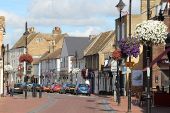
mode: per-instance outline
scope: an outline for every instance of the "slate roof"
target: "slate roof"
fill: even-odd
[[[41,61],[42,60],[55,59],[60,58],[61,52],[61,48],[58,49],[51,53],[47,52],[46,55],[45,53],[43,57],[41,57]]]
[[[93,43],[90,48],[86,51],[85,56],[97,54],[101,49],[102,51],[102,49],[108,42],[112,37],[114,37],[115,34],[114,31],[106,31],[108,32],[104,32],[97,36],[95,40],[94,41],[96,42],[90,42]]]
[[[68,55],[69,56],[75,56],[75,52],[77,51],[78,59],[82,58],[83,56],[83,52],[87,45],[88,46],[90,44],[90,40],[89,37],[64,37],[65,42],[67,47]]]

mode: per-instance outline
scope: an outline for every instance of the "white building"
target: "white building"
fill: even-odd
[[[84,68],[85,66],[83,56],[83,51],[86,46],[90,43],[90,41],[88,37],[64,37],[63,45],[61,53],[61,65],[60,78],[62,82],[63,83],[67,82],[71,82],[75,84],[83,81],[82,79],[80,70]]]

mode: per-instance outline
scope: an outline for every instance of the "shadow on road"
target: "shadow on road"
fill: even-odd
[[[87,102],[95,102],[95,100],[87,100]]]
[[[102,103],[98,103],[96,104],[105,105],[109,105],[111,103],[106,103],[100,102]]]
[[[110,109],[105,110],[107,109],[101,109],[101,111],[111,112],[112,111],[116,112],[116,110]]]

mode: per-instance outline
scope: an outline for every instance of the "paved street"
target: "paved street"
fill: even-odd
[[[79,96],[67,94],[46,93],[45,93],[44,93],[42,98],[41,99],[37,97],[38,98],[32,98],[30,93],[27,100],[24,97],[24,95],[14,95],[14,97],[8,97],[10,96],[2,97],[0,99],[0,113],[112,113],[113,111],[107,102],[107,98],[95,96],[94,95],[90,96],[85,96],[79,95]]]

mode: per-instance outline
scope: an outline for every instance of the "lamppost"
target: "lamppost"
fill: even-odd
[[[147,46],[146,49],[146,54],[147,68],[147,113],[151,113],[151,101],[150,86],[150,81],[151,83],[150,79],[151,81],[150,70],[150,56],[151,50],[150,52],[151,48],[149,44],[145,45]],[[150,0],[147,0],[147,20],[149,20],[151,15],[149,14],[151,14],[150,11]]]
[[[75,51],[75,55],[76,65],[76,69],[77,70],[77,60],[78,54],[77,56],[77,51]],[[76,73],[75,72],[76,76],[76,86],[77,84],[77,76],[78,72],[76,70]]]
[[[25,84],[26,82],[25,89],[25,99],[27,99],[27,84],[28,80],[27,71],[27,62],[25,60]],[[27,55],[27,35],[29,34],[27,26],[27,21],[25,24],[25,30],[24,34],[25,38],[25,50],[26,48],[25,52]]]
[[[166,44],[165,49],[166,49],[170,48],[170,33],[168,33],[166,41]],[[167,54],[169,62],[169,95],[170,93],[170,50]]]
[[[4,59],[5,51],[5,47],[3,43],[1,49],[3,61],[3,91],[2,96],[4,96]]]
[[[128,83],[129,81],[128,86],[129,86],[128,89],[128,111],[126,112],[131,112],[131,73],[129,73],[129,78]],[[131,10],[132,0],[129,0],[129,38],[131,38]],[[129,56],[129,63],[131,63],[131,56]]]
[[[123,9],[125,6],[124,2],[121,0],[119,0],[119,2],[116,6],[119,12],[120,12],[119,21],[119,39],[123,38],[122,37],[122,25],[121,20],[122,22],[121,17],[121,13]],[[117,71],[117,78],[118,76],[117,81],[117,85],[119,85],[118,87],[119,90],[120,89],[120,78],[118,75],[118,69]],[[118,95],[119,94],[118,96],[117,94],[118,98],[118,105],[120,105],[120,95],[120,90],[117,91],[119,91]],[[119,64],[117,59],[117,70],[118,68],[118,64]],[[119,40],[117,40],[117,42],[115,43],[118,43]],[[117,44],[115,44],[117,45],[119,44]],[[118,38],[118,37],[117,36],[117,38]]]

